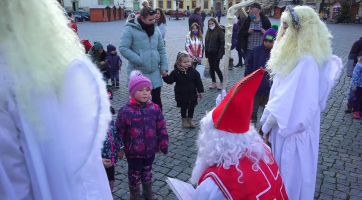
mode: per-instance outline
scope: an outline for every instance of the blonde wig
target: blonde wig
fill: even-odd
[[[293,24],[292,19],[290,14],[287,10],[282,14],[281,23],[275,43],[271,53],[270,59],[267,64],[267,68],[273,78],[276,74],[283,80],[294,68],[299,59],[304,55],[310,54],[313,55],[317,63],[321,68],[326,61],[327,61],[332,54],[331,41],[332,36],[324,23],[320,20],[318,15],[312,8],[305,6],[298,6],[294,8],[299,19],[300,28],[298,30]],[[289,27],[285,31],[282,23],[287,23]],[[285,34],[283,36],[284,30]]]
[[[18,102],[25,104],[32,100],[27,99],[29,91],[43,94],[50,90],[54,91],[54,87],[57,92],[63,83],[63,77],[70,62],[75,59],[85,55],[84,48],[75,32],[68,26],[68,20],[65,12],[56,0],[29,0],[25,1],[15,0],[9,1],[0,1],[0,11],[1,15],[0,20],[0,44],[4,50],[2,54],[6,61],[5,68],[10,74],[14,81],[14,90],[19,98],[22,102]]]

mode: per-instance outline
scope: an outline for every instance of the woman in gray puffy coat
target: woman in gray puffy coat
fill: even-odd
[[[128,60],[127,69],[128,78],[132,70],[140,70],[144,76],[151,80],[152,86],[152,101],[162,109],[161,96],[161,88],[163,85],[161,74],[167,75],[168,67],[165,49],[161,32],[155,23],[155,13],[157,12],[147,5],[145,4],[137,18],[130,18],[127,22],[121,37],[121,40],[119,49],[121,54]]]

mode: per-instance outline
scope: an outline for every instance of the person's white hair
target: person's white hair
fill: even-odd
[[[294,8],[299,18],[300,28],[296,29],[293,25],[289,11],[283,12],[281,19],[281,23],[276,40],[272,49],[269,61],[267,63],[267,69],[270,73],[272,77],[278,74],[283,79],[293,70],[298,60],[304,55],[308,54],[313,55],[317,63],[321,67],[325,66],[322,64],[327,61],[332,54],[331,41],[332,36],[324,23],[319,18],[318,14],[311,8],[307,6],[298,6]],[[286,31],[285,35],[283,36],[284,29],[283,25],[284,21],[289,27]]]
[[[241,163],[239,163],[239,159],[246,157],[257,166],[260,160],[262,160],[268,164],[274,161],[267,155],[267,149],[262,138],[258,134],[253,125],[250,125],[250,129],[248,132],[240,134],[231,133],[214,128],[212,116],[212,110],[201,120],[200,126],[200,130],[197,141],[198,153],[196,163],[191,176],[190,182],[194,184],[198,183],[199,180],[206,169],[213,166],[223,167],[224,169],[228,169],[234,164],[240,173],[238,180],[241,184],[243,173],[238,167]]]

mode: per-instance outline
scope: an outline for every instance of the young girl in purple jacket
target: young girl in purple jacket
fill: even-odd
[[[152,190],[152,164],[155,158],[155,153],[159,152],[165,155],[168,151],[168,131],[167,133],[164,117],[158,105],[153,103],[150,99],[152,86],[150,80],[142,75],[140,71],[132,71],[130,75],[130,80],[128,85],[130,98],[126,105],[119,110],[116,123],[116,129],[123,142],[125,147],[124,149],[128,164],[128,178],[130,193],[130,199],[142,199],[140,193],[140,182],[142,182],[143,194],[146,199],[157,199],[157,195]]]

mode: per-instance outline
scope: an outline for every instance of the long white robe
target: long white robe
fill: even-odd
[[[272,145],[272,152],[280,169],[289,199],[294,200],[312,200],[314,197],[317,168],[320,130],[320,114],[325,108],[328,96],[335,82],[339,77],[342,67],[341,61],[338,57],[333,56],[320,68],[312,55],[305,55],[299,59],[294,69],[287,77],[282,80],[278,75],[274,77],[268,103],[261,119],[261,124],[263,124],[271,113],[276,118],[276,124],[273,125],[269,140]]]
[[[74,200],[106,200],[113,199],[111,193],[101,157],[101,148],[111,116],[109,109],[110,104],[105,89],[105,84],[102,80],[102,76],[92,63],[86,58],[73,61],[68,68],[65,77],[64,84],[60,84],[62,89],[61,98],[55,91],[49,91],[45,93],[31,92],[31,105],[25,105],[37,111],[32,115],[27,114],[18,103],[20,97],[15,95],[14,88],[15,83],[10,73],[6,69],[6,63],[0,52],[0,171],[0,200],[7,200]],[[26,83],[33,80],[24,73],[20,80]]]

